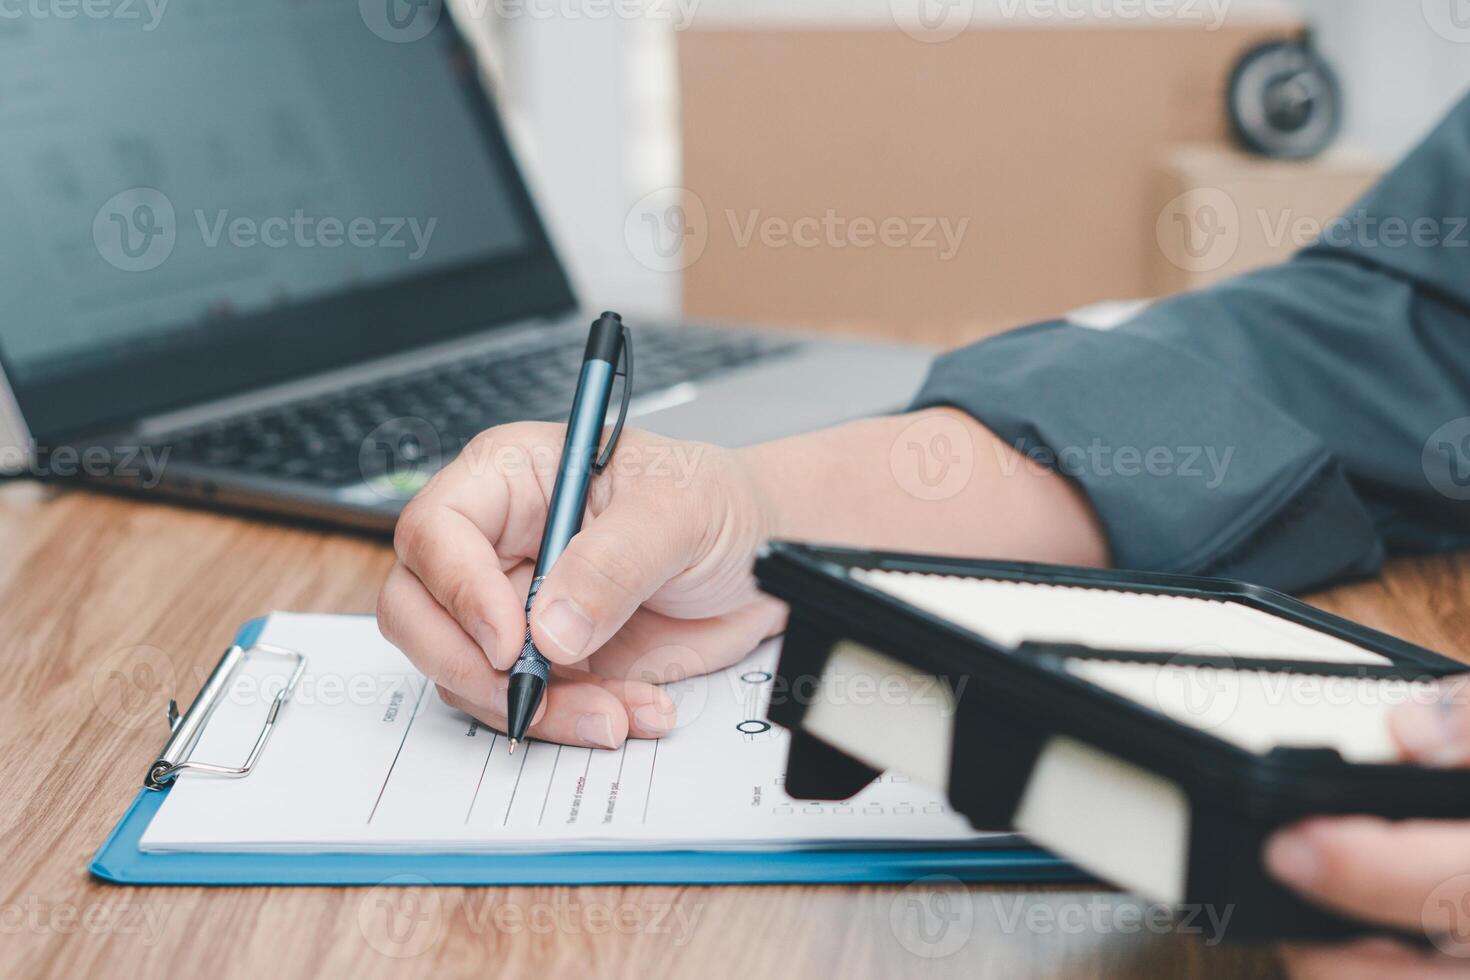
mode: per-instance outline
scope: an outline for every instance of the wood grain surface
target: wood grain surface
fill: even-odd
[[[1274,977],[1278,969],[1269,950],[1208,948],[1198,938],[1138,925],[1140,902],[1128,896],[1076,888],[956,887],[928,881],[905,886],[405,888],[131,888],[92,881],[86,863],[133,796],[165,733],[164,707],[169,696],[191,697],[240,622],[272,610],[368,612],[392,557],[386,542],[78,492],[53,492],[22,481],[0,488],[0,704],[0,972],[7,976],[171,977],[554,977],[791,976]],[[1455,656],[1470,654],[1470,627],[1461,612],[1470,600],[1470,559],[1455,557],[1396,563],[1382,580],[1350,586],[1320,597],[1325,607]]]

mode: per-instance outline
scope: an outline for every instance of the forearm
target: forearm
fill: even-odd
[[[1108,564],[1107,541],[1090,504],[1074,482],[1022,456],[970,416],[957,410],[939,408],[906,415],[871,419],[744,450],[771,522],[771,536],[882,549],[1098,566]]]

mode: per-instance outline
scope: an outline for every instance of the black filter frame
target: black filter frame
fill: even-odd
[[[1470,819],[1470,771],[1432,769],[1410,765],[1348,763],[1331,749],[1279,749],[1261,756],[1071,675],[1065,664],[1076,657],[1157,663],[1159,655],[1039,643],[1007,648],[850,577],[858,569],[946,575],[1234,601],[1362,646],[1389,659],[1393,666],[1367,667],[1286,661],[1236,661],[1234,669],[1433,680],[1467,672],[1466,665],[1262,587],[1222,579],[899,554],[776,542],[765,548],[754,566],[760,588],[790,604],[790,619],[778,668],[778,691],[812,690],[836,644],[849,640],[945,681],[955,699],[954,737],[948,790],[951,804],[981,831],[1015,831],[1014,819],[1039,754],[1052,737],[1071,737],[1175,783],[1189,800],[1191,818],[1184,905],[1232,909],[1221,939],[1242,942],[1340,939],[1376,931],[1302,900],[1265,872],[1260,850],[1271,832],[1308,816],[1366,814],[1392,819]],[[793,733],[785,787],[794,797],[829,800],[851,797],[879,773],[803,729],[804,700],[773,697],[767,716]]]

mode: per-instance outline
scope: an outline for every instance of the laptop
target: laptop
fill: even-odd
[[[0,320],[0,408],[13,437],[10,468],[33,476],[386,532],[416,490],[480,431],[506,422],[565,418],[593,309],[580,306],[514,157],[470,46],[437,3],[406,6],[421,22],[379,17],[372,2],[143,5],[142,20],[30,18],[0,20],[0,276],[6,314]],[[630,424],[672,436],[739,446],[901,407],[921,383],[929,356],[910,348],[722,326],[647,322],[625,309],[637,351]]]

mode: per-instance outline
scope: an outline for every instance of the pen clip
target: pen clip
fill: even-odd
[[[624,427],[630,407],[632,388],[633,356],[630,329],[626,325],[622,327],[619,360],[622,367],[615,372],[615,376],[623,376],[623,384],[619,414],[606,444],[593,465],[593,471],[598,474],[602,473],[610,461]]]

